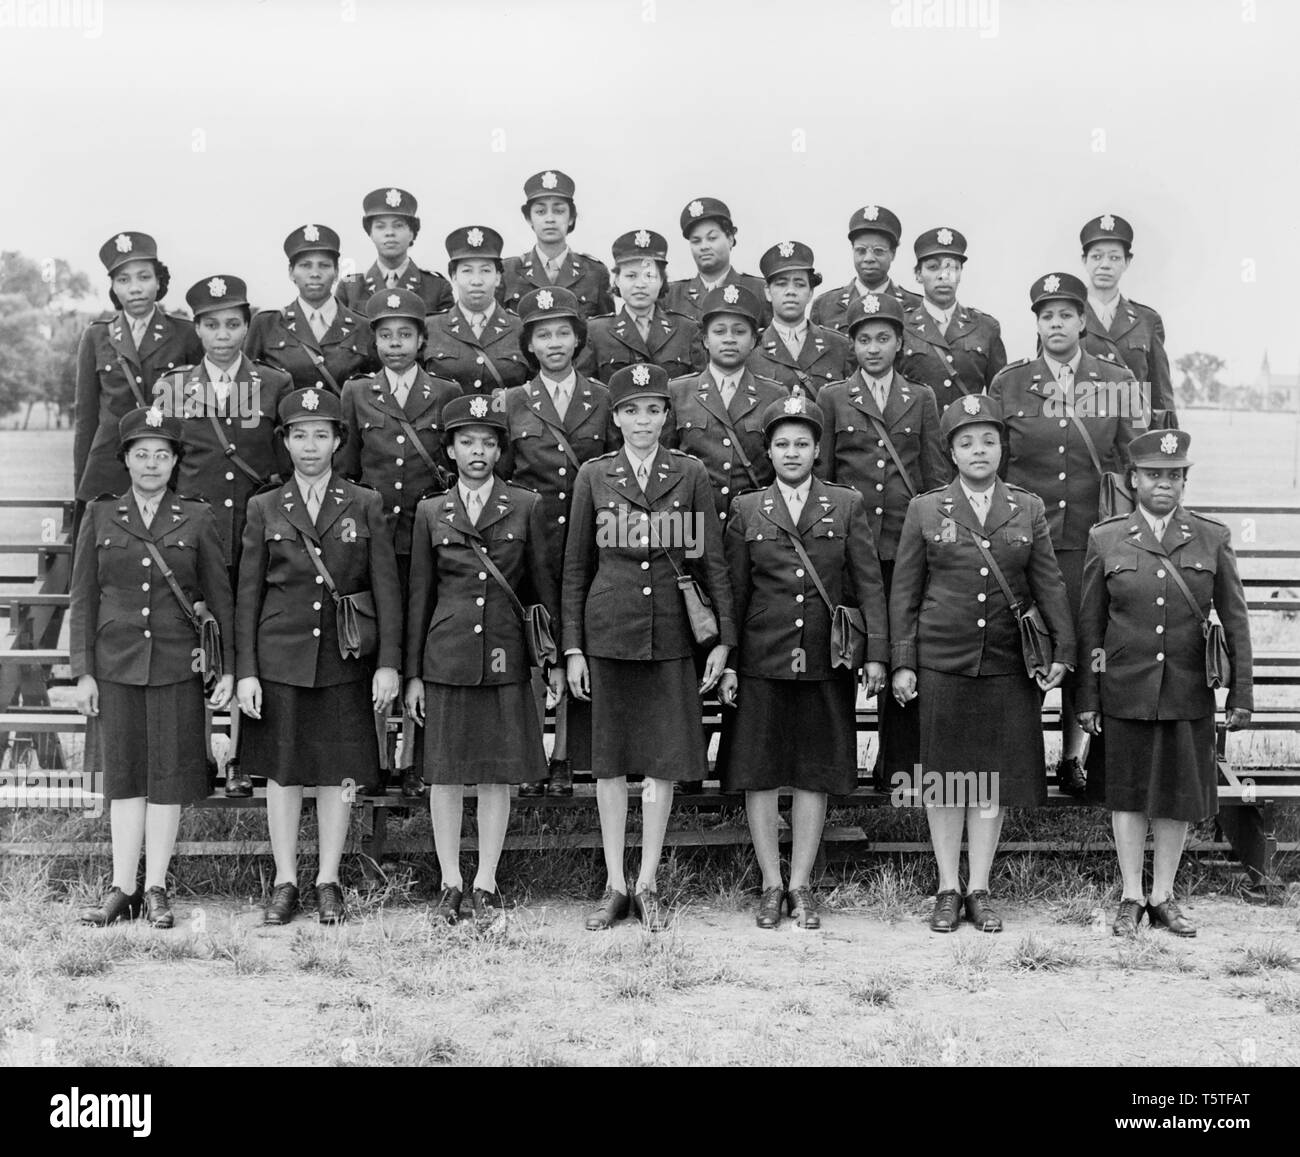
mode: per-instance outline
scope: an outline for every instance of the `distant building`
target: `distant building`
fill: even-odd
[[[1265,352],[1260,368],[1254,383],[1255,388],[1264,392],[1265,396],[1269,396],[1273,391],[1283,391],[1289,394],[1293,394],[1300,389],[1300,374],[1282,374],[1274,373],[1271,369],[1267,352]]]

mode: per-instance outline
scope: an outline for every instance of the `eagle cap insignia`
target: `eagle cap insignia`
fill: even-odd
[[[386,204],[391,207],[396,207],[400,205],[402,200],[400,191],[395,188],[390,188],[387,192],[385,198]]]
[[[118,252],[126,253],[132,251],[133,245],[131,238],[124,233],[120,233],[115,239],[115,246]]]
[[[1045,278],[1043,282],[1043,289],[1048,292],[1056,292],[1060,287],[1060,280],[1057,275],[1053,274]]]
[[[556,174],[552,171],[547,170],[542,176],[541,181],[543,187],[547,189],[555,189],[558,184],[558,180]]]
[[[225,281],[219,277],[213,277],[207,284],[207,288],[210,294],[214,298],[219,298],[224,296],[228,290]]]
[[[483,241],[483,234],[481,230],[476,227],[469,230],[467,234],[467,243],[473,247],[479,247]]]
[[[952,243],[953,239],[953,234],[951,230],[944,228],[938,231],[937,235],[937,239],[940,244],[947,245]]]
[[[791,257],[794,251],[794,243],[789,241],[784,241],[778,244],[778,250],[781,257],[786,258]]]
[[[801,398],[792,396],[784,404],[784,412],[789,415],[803,414],[804,410],[803,402]]]
[[[554,300],[551,291],[547,290],[542,290],[537,297],[537,303],[540,308],[544,310],[552,309]]]
[[[147,426],[154,428],[158,428],[162,426],[163,416],[162,411],[156,408],[150,408],[146,415],[145,421]]]
[[[868,294],[863,298],[864,306],[864,312],[868,314],[874,314],[879,311],[880,305],[878,297],[872,294]]]
[[[692,201],[688,206],[688,212],[692,218],[697,218],[703,214],[704,208],[701,201],[697,199]]]
[[[729,285],[724,288],[723,293],[723,300],[729,304],[733,304],[737,302],[739,297],[739,293],[738,288],[734,285]]]
[[[635,244],[639,247],[644,248],[649,246],[651,238],[647,230],[641,229],[636,234],[634,238]]]
[[[632,379],[635,385],[644,386],[648,384],[650,380],[650,372],[647,366],[643,364],[638,364],[632,368]]]
[[[309,411],[315,411],[319,406],[319,397],[317,393],[314,389],[308,389],[302,399],[302,408]]]
[[[980,404],[978,398],[973,395],[966,395],[962,402],[963,408],[968,415],[977,415],[980,411]]]
[[[1178,441],[1176,435],[1169,433],[1162,437],[1160,444],[1160,448],[1163,453],[1171,455],[1177,452]]]
[[[304,240],[311,242],[319,241],[320,235],[319,229],[314,224],[310,224],[304,227],[303,232]]]
[[[1114,216],[1108,213],[1101,217],[1099,223],[1101,228],[1106,231],[1113,231],[1115,227]]]
[[[400,306],[401,300],[397,294],[390,294],[385,300],[386,306],[391,309],[394,309]]]
[[[473,417],[483,417],[487,415],[488,411],[488,400],[482,396],[475,396],[470,401],[470,412]]]
[[[863,215],[866,220],[873,221],[877,220],[879,215],[879,208],[873,204],[864,208]]]

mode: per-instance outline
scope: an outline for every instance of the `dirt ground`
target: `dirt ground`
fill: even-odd
[[[584,931],[581,906],[566,904],[512,910],[495,930],[433,927],[424,905],[375,909],[340,929],[322,928],[308,911],[287,928],[261,928],[260,909],[228,903],[190,909],[170,934],[138,926],[104,931],[76,927],[70,907],[49,969],[26,977],[33,1015],[0,1043],[0,1060],[13,1064],[331,1065],[346,1064],[627,1065],[1297,1065],[1300,1054],[1300,910],[1201,897],[1184,908],[1201,929],[1194,941],[1145,930],[1133,943],[1115,939],[1106,923],[1064,924],[1046,908],[1005,907],[1006,932],[933,935],[925,925],[926,900],[894,923],[850,912],[827,912],[821,932],[758,930],[749,911],[689,908],[669,932],[652,937],[630,922],[602,935]]]

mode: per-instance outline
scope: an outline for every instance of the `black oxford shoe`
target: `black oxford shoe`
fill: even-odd
[[[547,794],[552,797],[569,797],[573,795],[572,767],[571,761],[567,759],[552,759],[550,763],[550,778],[547,787]]]
[[[274,886],[269,902],[264,910],[263,924],[273,926],[286,925],[291,921],[298,907],[299,901],[299,891],[296,885],[291,883],[285,883]]]
[[[665,906],[661,904],[657,892],[649,889],[642,889],[636,893],[634,898],[637,917],[646,929],[651,932],[658,932],[665,929],[669,921],[669,913]]]
[[[976,890],[968,893],[965,898],[965,911],[970,922],[982,932],[999,933],[1004,929],[1002,919],[991,903],[988,890]]]
[[[253,790],[251,778],[243,772],[238,759],[232,759],[227,762],[225,792],[226,798],[248,798],[252,796]]]
[[[1155,905],[1148,904],[1146,910],[1149,923],[1154,928],[1164,928],[1174,935],[1181,937],[1195,937],[1198,931],[1187,917],[1183,915],[1179,907],[1172,897],[1159,904]]]
[[[1113,935],[1131,937],[1137,934],[1145,909],[1144,901],[1132,899],[1122,899],[1116,916],[1111,926]]]
[[[404,770],[402,777],[401,790],[402,797],[407,800],[418,800],[424,797],[425,791],[425,785],[420,774],[416,770],[414,766]]]
[[[609,929],[614,923],[627,917],[629,913],[630,903],[628,894],[607,886],[597,907],[586,916],[585,929],[595,931]]]
[[[1086,795],[1087,779],[1085,770],[1079,758],[1062,758],[1057,770],[1057,781],[1059,789],[1064,793],[1077,797]]]
[[[477,887],[472,890],[471,902],[476,923],[483,925],[490,924],[503,914],[504,906],[499,892],[491,892]]]
[[[780,921],[785,900],[785,893],[782,887],[779,886],[763,890],[756,914],[756,923],[759,928],[770,930],[778,927]]]
[[[340,885],[335,881],[316,885],[319,922],[323,924],[337,924],[346,921],[347,914]]]
[[[434,913],[435,919],[439,919],[450,925],[458,924],[463,896],[462,888],[443,887]]]
[[[125,920],[132,920],[140,917],[142,906],[142,897],[139,891],[127,896],[120,888],[112,887],[99,908],[83,908],[79,917],[82,923],[103,927]]]
[[[152,927],[163,929],[171,929],[174,925],[174,917],[167,894],[164,888],[155,886],[147,889],[144,895],[145,910],[148,921]]]
[[[798,927],[809,929],[820,929],[820,917],[816,909],[815,902],[811,888],[807,886],[790,889],[787,900],[791,918],[795,920]]]
[[[962,898],[960,892],[953,890],[946,890],[938,893],[929,923],[930,930],[940,933],[949,933],[955,930],[960,923],[962,907]]]

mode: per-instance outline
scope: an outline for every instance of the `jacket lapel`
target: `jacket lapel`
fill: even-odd
[[[986,535],[986,528],[981,526],[958,480],[954,479],[945,490],[944,496],[939,505],[939,509],[942,515],[983,540]]]
[[[700,374],[697,380],[697,399],[704,408],[726,426],[731,420],[724,405],[719,391],[712,374],[709,370],[705,369]]]
[[[758,396],[753,374],[745,368],[738,382],[728,414],[733,425],[758,405]]]
[[[485,499],[476,529],[481,532],[507,515],[511,507],[511,501],[507,485],[494,477],[493,482]]]
[[[918,303],[912,315],[910,327],[912,334],[931,345],[944,350],[949,350],[949,343],[947,338],[940,329],[939,325],[922,303]]]
[[[639,331],[625,308],[620,313],[618,318],[610,331],[611,336],[633,351],[646,354],[650,352],[645,342],[642,341]],[[651,331],[653,336],[654,319],[652,316]]]
[[[1019,506],[1004,483],[999,479],[995,479],[992,497],[984,528],[986,534],[992,533],[1010,521],[1019,510]]]
[[[641,491],[625,447],[619,450],[609,461],[605,473],[606,481],[612,490],[625,500],[643,509],[648,509],[649,505],[647,498]]]
[[[798,534],[797,528],[791,520],[788,507],[777,483],[773,481],[763,492],[760,499],[759,508],[763,515],[779,529],[791,534]],[[810,488],[809,501],[805,503],[804,514],[813,504],[811,500],[812,493]]]
[[[309,515],[306,502],[298,487],[295,476],[280,490],[280,506],[288,521],[307,539],[318,542],[319,534]]]
[[[805,339],[797,360],[799,368],[807,369],[817,362],[826,350],[827,344],[819,328],[809,321],[805,334]]]
[[[108,327],[108,331],[110,344],[116,353],[138,368],[142,365],[140,355],[135,346],[130,331],[130,325],[123,312],[119,311]]]
[[[438,520],[446,529],[460,535],[466,535],[477,539],[481,537],[477,529],[470,521],[468,514],[460,496],[460,487],[454,482],[439,507]]]
[[[319,353],[321,348],[308,321],[299,311],[296,300],[286,307],[282,312],[284,327],[295,337],[310,349]]]
[[[590,380],[575,371],[575,386],[563,422],[567,431],[575,431],[592,418],[596,411],[595,400]]]
[[[891,427],[911,408],[917,396],[912,392],[911,383],[898,372],[894,371],[886,403],[884,418],[886,425]]]
[[[349,339],[358,326],[359,312],[350,309],[339,303],[336,308],[334,320],[319,344],[321,347],[337,345]],[[306,328],[310,334],[311,327],[307,324]]]
[[[813,475],[808,496],[801,513],[797,528],[801,536],[819,521],[831,515],[832,507],[831,499],[822,480]]]
[[[798,359],[793,358],[773,323],[769,325],[759,342],[759,347],[769,360],[792,369],[799,369],[811,345],[811,323]]]
[[[650,468],[645,495],[647,501],[651,506],[676,485],[682,476],[670,451],[663,447],[659,447]]]
[[[434,398],[430,376],[422,369],[419,369],[408,393],[404,409],[405,414],[412,423],[418,418],[433,404]]]
[[[1136,327],[1139,321],[1139,317],[1129,301],[1121,295],[1118,301],[1114,319],[1108,336],[1113,340],[1117,340]]]
[[[154,312],[144,333],[139,351],[141,362],[166,340],[171,328],[172,322],[168,315],[161,309],[155,306]]]
[[[864,374],[860,369],[850,380],[848,391],[848,398],[851,404],[870,417],[883,420],[883,417],[871,390],[867,388]]]
[[[537,265],[537,257],[535,248],[530,248],[527,252],[521,255],[519,277],[535,288],[541,288],[550,284],[543,267]]]
[[[478,344],[485,349],[510,335],[511,329],[503,307],[498,305],[494,310],[491,318],[486,322],[483,333]]]
[[[675,331],[673,326],[667,315],[660,308],[656,307],[652,316],[649,329],[649,337],[646,347],[648,352],[655,353],[672,337]],[[636,332],[634,324],[633,331]]]
[[[326,488],[316,526],[319,537],[323,538],[326,533],[351,504],[351,494],[338,475],[333,473]]]

